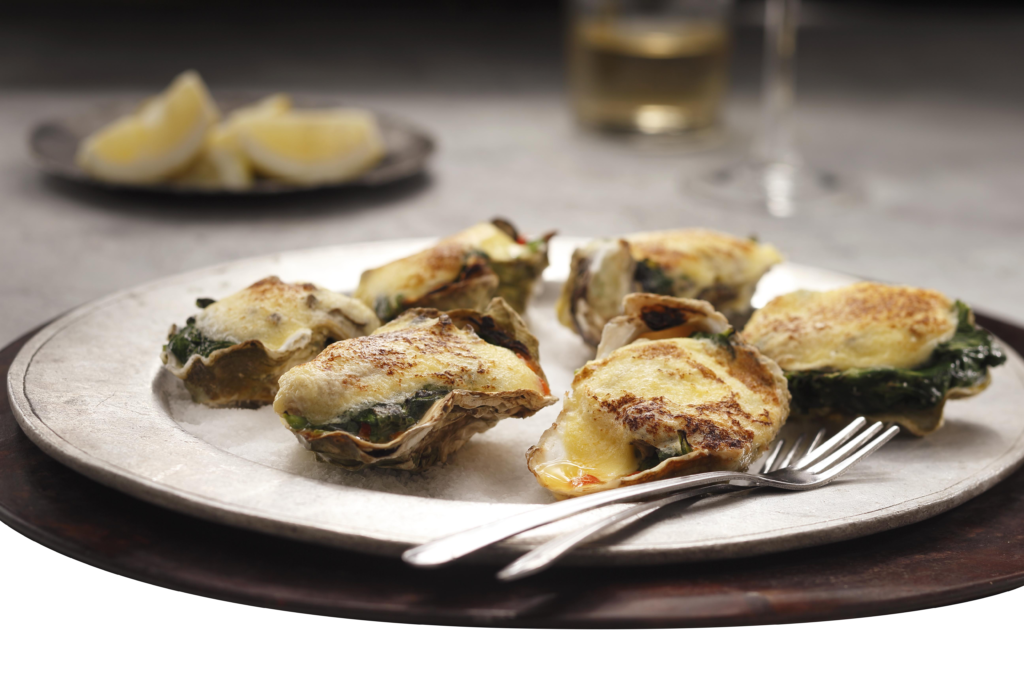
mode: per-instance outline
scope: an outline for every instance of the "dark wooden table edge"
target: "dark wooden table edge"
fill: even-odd
[[[660,620],[610,619],[606,622],[571,619],[561,622],[546,618],[505,620],[493,617],[466,618],[463,614],[443,615],[434,610],[415,612],[405,608],[388,613],[379,608],[355,609],[330,609],[311,604],[282,604],[274,599],[251,594],[218,590],[196,584],[166,580],[158,575],[123,570],[116,564],[86,553],[76,552],[74,546],[55,535],[40,532],[20,522],[0,505],[0,521],[27,538],[67,557],[110,573],[154,586],[221,601],[261,608],[327,617],[400,624],[502,628],[551,629],[619,629],[712,628],[811,623],[857,619],[926,610],[968,602],[994,596],[1024,586],[1024,574],[1011,575],[985,585],[967,585],[957,589],[873,604],[869,607],[859,602],[848,603],[829,613],[795,615],[790,619],[770,611],[741,620],[731,617],[716,619],[699,619],[690,624],[685,618],[673,617]]]
[[[546,629],[689,628],[807,623],[853,619],[918,611],[968,602],[1010,591],[1024,585],[1024,572],[1010,574],[982,584],[967,584],[946,590],[870,603],[859,601],[839,602],[823,606],[818,613],[804,612],[790,616],[768,609],[738,618],[732,615],[719,618],[688,619],[677,615],[671,617],[559,619],[546,616],[536,618],[513,616],[508,618],[441,611],[436,609],[412,610],[406,607],[389,611],[376,606],[364,608],[351,607],[339,608],[307,602],[286,602],[279,597],[216,588],[204,583],[169,580],[159,574],[128,570],[95,554],[81,551],[61,536],[43,531],[22,522],[0,502],[0,521],[27,538],[67,557],[110,573],[144,583],[189,594],[248,606],[321,616],[390,623],[450,626]],[[1024,332],[1021,327],[978,313],[978,322],[1005,339],[1009,330],[1019,335]],[[23,346],[43,325],[4,346],[4,350]],[[776,555],[804,552],[799,550],[782,552]],[[840,545],[849,541],[842,541],[825,547]],[[263,532],[248,531],[259,536]]]

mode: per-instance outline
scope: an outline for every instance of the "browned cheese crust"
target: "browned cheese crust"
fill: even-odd
[[[285,283],[272,275],[198,312],[195,323],[197,329],[213,341],[239,341],[231,346],[214,351],[206,357],[193,354],[183,366],[169,350],[162,351],[161,358],[168,370],[183,381],[194,400],[215,407],[256,407],[272,402],[278,389],[278,379],[287,370],[312,358],[324,348],[328,340],[338,340],[366,334],[380,325],[376,316],[358,301],[307,283]],[[171,336],[179,330],[172,326]]]
[[[502,299],[494,299],[484,313],[467,309],[445,313],[434,309],[412,309],[367,337],[331,345],[315,359],[295,369],[282,378],[282,388],[274,404],[281,417],[300,416],[310,424],[299,428],[288,425],[304,446],[318,453],[317,457],[355,471],[369,466],[416,471],[443,462],[475,434],[485,431],[507,417],[526,417],[555,402],[539,363],[538,344],[517,315]],[[340,429],[317,428],[358,407],[391,403],[424,387],[446,387],[450,392],[437,400],[413,426],[381,443]]]
[[[741,470],[750,464],[774,438],[790,411],[786,381],[777,365],[730,331],[726,320],[706,302],[646,294],[632,294],[625,299],[626,314],[607,324],[596,359],[578,371],[557,421],[528,454],[528,464],[541,484],[558,496],[571,496],[683,474],[714,470]]]

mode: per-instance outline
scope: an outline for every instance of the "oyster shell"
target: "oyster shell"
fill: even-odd
[[[560,322],[567,327],[574,330],[591,346],[597,346],[607,322],[622,312],[622,302],[625,296],[640,289],[634,281],[636,264],[630,252],[629,245],[624,239],[596,240],[574,251],[571,263],[570,275],[564,284],[556,309]]]
[[[365,335],[377,328],[380,323],[374,313],[358,300],[307,283],[289,284],[272,275],[218,302],[202,299],[196,302],[202,309],[181,328],[173,324],[160,357],[166,369],[183,381],[194,401],[217,407],[254,407],[272,402],[278,388],[278,378],[289,369],[316,356],[330,341]]]
[[[517,313],[524,313],[538,281],[549,264],[548,255],[549,241],[556,233],[549,232],[533,240],[526,240],[510,221],[500,218],[495,218],[490,223],[507,235],[513,242],[483,238],[481,246],[490,258],[491,266],[499,278],[497,296],[506,300]]]
[[[496,217],[491,222],[479,224],[439,242],[429,249],[363,273],[355,296],[374,309],[382,320],[391,320],[403,311],[413,308],[436,308],[440,310],[472,309],[481,311],[494,296],[502,297],[518,312],[524,312],[530,296],[548,262],[548,244],[553,232],[528,243],[508,221]]]
[[[606,323],[613,317],[622,313],[622,298],[632,292],[643,292],[709,301],[735,324],[742,322],[750,313],[750,301],[759,280],[768,269],[783,259],[774,247],[705,229],[684,229],[630,235],[617,240],[597,240],[577,250],[573,256],[570,274],[564,285],[558,308],[560,322],[578,333],[589,345],[596,346]]]
[[[606,489],[685,474],[717,470],[742,470],[751,464],[772,441],[788,416],[790,399],[785,378],[777,365],[735,334],[725,318],[706,302],[647,294],[633,294],[625,297],[625,314],[612,320],[605,329],[596,358],[577,372],[557,420],[527,454],[528,466],[541,484],[559,497],[576,496]]]
[[[793,398],[793,415],[848,419],[853,415],[864,415],[870,419],[896,422],[915,435],[922,436],[941,428],[946,399],[962,398],[982,392],[991,381],[990,368],[1005,363],[1005,355],[988,332],[976,326],[970,307],[933,290],[868,282],[862,282],[824,292],[796,291],[777,297],[755,313],[744,330],[744,336],[766,355],[776,360],[786,373]]]
[[[492,427],[506,417],[527,417],[555,402],[539,364],[538,344],[513,309],[502,299],[494,298],[484,313],[471,310],[443,312],[433,309],[411,309],[369,336],[334,343],[315,359],[284,374],[274,406],[283,421],[305,447],[315,452],[317,458],[354,471],[368,467],[419,470],[441,463],[473,436]]]

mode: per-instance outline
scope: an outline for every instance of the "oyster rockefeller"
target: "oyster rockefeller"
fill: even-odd
[[[268,277],[241,291],[219,300],[199,299],[195,304],[201,309],[181,327],[173,325],[160,357],[168,371],[183,380],[194,401],[215,406],[255,406],[272,402],[278,387],[278,379],[286,370],[315,356],[331,341],[366,335],[381,324],[375,314],[358,300],[309,284],[288,284],[275,277]]]
[[[940,428],[946,400],[981,393],[990,383],[990,370],[1007,359],[990,334],[977,326],[970,308],[935,291],[865,282],[825,292],[797,291],[778,297],[753,314],[742,333],[736,333],[726,314],[745,315],[755,283],[780,257],[773,247],[704,230],[682,230],[594,242],[574,252],[571,276],[558,303],[558,315],[596,347],[596,360],[560,368],[576,371],[555,422],[536,438],[548,421],[530,423],[529,451],[504,452],[558,498],[692,473],[745,470],[769,447],[790,415],[817,418],[858,415],[899,423],[918,436]],[[508,417],[528,418],[556,402],[540,364],[538,342],[518,314],[547,263],[548,235],[528,243],[506,222],[496,218],[443,240],[430,249],[364,273],[354,297],[269,277],[217,302],[204,298],[183,327],[173,326],[161,356],[166,368],[184,382],[194,400],[211,406],[254,407],[272,402],[281,423],[318,459],[351,470],[382,468],[416,471],[444,463],[471,438]],[[669,296],[661,291],[698,293],[701,299]],[[506,292],[516,303],[492,294]]]
[[[623,312],[622,301],[627,294],[641,292],[705,300],[735,322],[744,319],[750,312],[750,301],[758,282],[771,266],[782,261],[780,253],[772,246],[705,229],[682,229],[630,235],[620,239],[595,240],[574,252],[569,276],[564,285],[557,309],[560,322],[576,332],[590,345],[596,346],[607,321]]]
[[[318,458],[355,470],[371,467],[418,470],[440,463],[472,437],[508,417],[527,417],[555,402],[539,362],[538,343],[515,312],[503,299],[495,298],[483,313],[471,310],[443,312],[433,309],[411,309],[368,336],[335,342],[312,361],[284,373],[273,408],[302,444],[317,453]]]
[[[495,219],[490,222],[479,224],[441,241],[429,249],[363,273],[354,295],[373,309],[384,322],[411,308],[426,307],[443,310],[464,309],[483,310],[494,296],[504,298],[517,312],[524,313],[528,300],[548,261],[548,243],[554,232],[528,241],[507,220]]]
[[[990,368],[1002,364],[1007,358],[989,333],[975,325],[972,311],[963,302],[952,302],[938,291],[865,282],[826,292],[798,291],[778,297],[754,314],[743,332],[748,341],[774,360],[785,370],[793,398],[794,413],[821,417],[835,415],[864,415],[879,420],[895,421],[920,437],[941,427],[946,399],[977,395],[990,383]]]
[[[790,399],[785,379],[778,365],[736,335],[725,317],[704,301],[635,293],[625,298],[625,315],[611,320],[604,330],[596,358],[577,372],[556,422],[541,437],[539,443],[527,453],[528,466],[542,486],[563,498],[629,484],[706,471],[746,469],[771,443],[788,416]]]

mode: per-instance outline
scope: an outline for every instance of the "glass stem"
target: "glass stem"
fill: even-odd
[[[763,106],[761,128],[754,149],[755,155],[763,162],[771,163],[798,164],[801,160],[795,146],[793,116],[795,89],[794,75],[797,29],[799,21],[800,0],[766,0],[764,69],[763,76]]]

